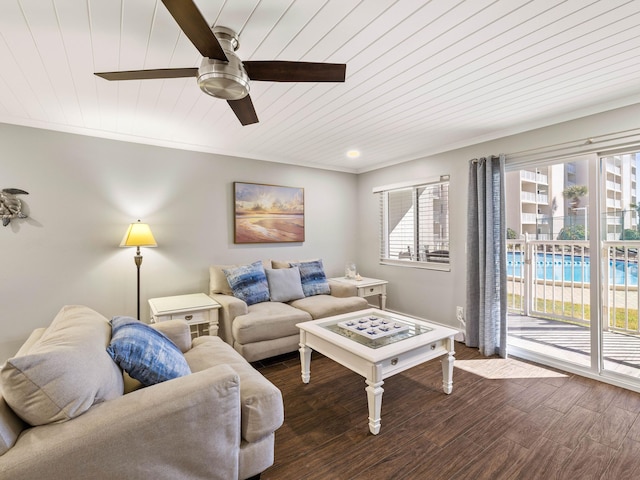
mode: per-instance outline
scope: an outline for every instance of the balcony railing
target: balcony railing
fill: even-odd
[[[548,176],[543,174],[532,172],[525,170],[520,170],[520,176],[521,180],[547,185],[548,183]]]
[[[538,173],[537,175],[536,173],[536,181],[537,183],[547,185],[548,183],[548,176],[543,174]]]
[[[524,191],[522,192],[521,193],[521,200],[522,202],[535,203],[536,201],[536,194],[532,192],[528,192]]]
[[[591,318],[602,318],[602,329],[640,336],[638,313],[640,309],[640,297],[638,293],[638,252],[640,241],[602,241],[603,272],[602,289],[604,293],[602,301],[602,315],[592,312],[590,298],[590,287],[591,258],[588,241],[532,240],[507,240],[507,278],[508,306],[510,312],[530,316],[554,319],[589,326]]]
[[[640,333],[638,318],[638,313],[640,309],[640,298],[638,294],[638,249],[640,242],[611,241],[604,243],[603,250],[606,264],[609,268],[609,274],[604,276],[604,282],[603,289],[606,294],[604,301],[604,315],[603,322],[609,330],[636,334]]]
[[[550,223],[550,218],[548,215],[531,213],[521,213],[521,223],[524,225],[546,225]]]
[[[619,176],[621,174],[621,170],[620,167],[618,167],[607,162],[606,165],[606,171],[614,174]]]
[[[538,193],[538,194],[532,192],[522,191],[521,194],[521,201],[525,203],[529,203],[548,204],[548,194],[542,194]]]
[[[619,192],[622,190],[622,186],[619,183],[611,181],[607,181],[606,184],[607,189],[610,190],[614,191]]]

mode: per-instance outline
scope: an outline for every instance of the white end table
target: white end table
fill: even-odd
[[[149,299],[149,304],[151,312],[151,323],[175,319],[184,319],[189,324],[192,338],[205,335],[209,335],[216,336],[218,332],[218,310],[222,306],[204,293],[191,294]]]
[[[379,307],[382,311],[386,309],[386,288],[388,281],[379,279],[363,277],[359,280],[342,277],[336,277],[331,279],[338,282],[348,284],[356,287],[358,296],[363,298],[377,295],[379,298]]]

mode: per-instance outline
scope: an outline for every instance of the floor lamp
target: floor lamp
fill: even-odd
[[[152,233],[148,224],[142,223],[139,220],[135,223],[130,224],[120,245],[120,247],[130,247],[135,246],[137,249],[134,259],[137,269],[137,317],[140,321],[140,268],[143,258],[140,251],[140,247],[156,247],[157,245]]]

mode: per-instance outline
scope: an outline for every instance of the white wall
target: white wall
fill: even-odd
[[[466,306],[466,228],[468,161],[473,158],[495,154],[516,152],[623,131],[640,127],[640,105],[635,105],[499,139],[358,175],[358,197],[359,209],[358,238],[359,248],[356,260],[358,269],[363,275],[389,280],[387,304],[388,308],[456,327],[455,309],[457,305]],[[379,264],[378,230],[379,210],[377,197],[372,193],[372,187],[423,178],[431,178],[445,174],[450,174],[449,202],[450,206],[451,258],[451,272],[444,272]]]
[[[145,249],[142,270],[142,318],[148,318],[147,298],[207,290],[208,264],[247,262],[262,258],[324,258],[328,275],[342,275],[346,261],[355,260],[361,275],[388,279],[388,308],[457,327],[455,305],[465,306],[466,270],[465,266],[467,166],[471,158],[493,154],[515,152],[639,127],[640,105],[636,105],[432,156],[355,176],[341,173],[118,142],[0,124],[0,188],[16,187],[31,193],[23,198],[31,216],[28,220],[14,221],[7,227],[0,227],[0,362],[15,352],[33,328],[47,325],[62,305],[77,303],[89,305],[108,317],[117,314],[135,315],[135,269],[132,250],[117,247],[128,224],[139,218],[151,225],[160,248]],[[378,265],[378,203],[371,188],[417,178],[429,178],[443,174],[450,174],[451,272],[444,272]],[[232,181],[267,183],[305,188],[306,212],[306,240],[303,244],[233,245]]]
[[[300,259],[322,257],[328,275],[343,275],[345,262],[355,258],[354,226],[357,215],[357,179],[355,175],[93,138],[16,126],[0,125],[0,188],[15,187],[30,193],[21,197],[30,217],[0,228],[0,362],[11,356],[34,328],[47,325],[64,304],[82,304],[90,306],[109,318],[115,314],[136,315],[136,273],[133,257],[135,249],[118,247],[128,224],[139,218],[150,224],[159,248],[143,248],[141,317],[145,320],[149,315],[147,299],[159,296],[208,291],[208,265],[218,263],[241,263],[264,259]],[[275,184],[305,188],[305,242],[297,244],[237,245],[233,244],[233,181]]]

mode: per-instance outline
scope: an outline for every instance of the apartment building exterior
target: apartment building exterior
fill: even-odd
[[[637,198],[637,186],[636,177],[639,154],[625,154],[611,156],[604,159],[604,172],[606,176],[605,195],[603,209],[605,213],[606,233],[606,240],[620,240],[625,230],[637,231],[638,223]]]
[[[505,179],[507,206],[506,213],[507,227],[515,232],[516,238],[525,238],[543,240],[555,240],[563,228],[584,225],[584,231],[588,230],[589,209],[587,197],[581,198],[577,204],[564,197],[563,192],[569,187],[576,185],[589,185],[587,166],[584,162],[569,162],[507,172]],[[638,231],[638,220],[637,165],[640,158],[640,153],[613,155],[603,159],[603,169],[605,176],[602,187],[604,193],[601,208],[604,213],[602,220],[606,229],[606,240],[620,240],[624,231]]]

